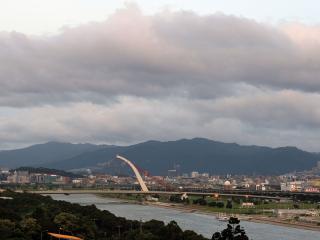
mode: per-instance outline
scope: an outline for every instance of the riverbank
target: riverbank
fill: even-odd
[[[227,222],[218,221],[214,215],[198,213],[196,211],[170,208],[163,208],[151,205],[135,204],[131,201],[127,204],[116,204],[116,202],[120,200],[110,198],[106,196],[104,198],[89,194],[72,194],[68,195],[58,194],[52,194],[51,197],[56,200],[80,204],[84,206],[91,206],[93,203],[98,209],[108,211],[112,213],[116,216],[128,219],[146,222],[155,219],[159,221],[162,221],[167,224],[173,221],[177,222],[179,226],[181,226],[182,230],[192,230],[200,234],[209,239],[211,239],[213,232],[221,231],[226,227]],[[302,229],[261,223],[250,222],[243,219],[241,222],[241,226],[245,229],[250,239],[259,240],[281,239],[284,240],[319,239],[319,231],[306,230]]]
[[[244,221],[274,225],[307,230],[320,231],[320,227],[314,224],[302,222],[295,221],[291,219],[291,220],[284,218],[254,214],[238,214],[232,213],[226,214],[221,212],[217,212],[209,211],[208,208],[199,205],[189,204],[174,203],[155,201],[139,201],[133,198],[126,197],[122,197],[119,195],[111,195],[113,196],[102,194],[98,194],[99,197],[115,198],[127,201],[133,204],[146,205],[162,208],[173,209],[188,213],[196,213],[208,215],[218,217],[221,215],[229,217],[231,216],[235,216],[241,220]]]
[[[320,226],[315,225],[313,224],[298,222],[290,222],[285,219],[280,218],[276,217],[268,217],[260,215],[248,215],[238,214],[232,215],[230,214],[226,216],[235,216],[241,220],[243,221],[247,221],[251,222],[268,224],[273,225],[282,226],[301,229],[309,230],[318,231],[320,232]],[[163,208],[169,208],[185,212],[204,214],[213,216],[217,217],[222,213],[207,211],[203,209],[199,206],[176,204],[172,203],[154,202],[150,202],[146,201],[144,202],[135,202],[138,204],[148,205]]]

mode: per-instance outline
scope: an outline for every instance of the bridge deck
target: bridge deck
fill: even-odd
[[[250,198],[260,198],[264,199],[283,200],[287,200],[288,198],[273,196],[255,195],[229,193],[205,192],[181,192],[173,191],[175,192],[169,191],[151,191],[147,192],[130,190],[49,190],[45,191],[27,191],[31,193],[44,194],[129,194],[150,195],[156,194],[163,195],[180,195],[186,193],[187,195],[194,196],[214,196],[218,194],[220,196]]]

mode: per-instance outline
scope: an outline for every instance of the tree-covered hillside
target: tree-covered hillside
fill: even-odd
[[[275,148],[256,146],[245,146],[234,143],[226,143],[200,138],[162,142],[158,141],[150,141],[128,146],[117,146],[82,144],[54,143],[49,143],[28,147],[30,148],[0,152],[0,166],[14,167],[27,166],[38,166],[66,170],[88,168],[99,169],[111,173],[118,173],[113,169],[119,169],[120,162],[114,158],[118,154],[123,155],[131,160],[142,169],[148,170],[153,175],[166,175],[168,170],[173,168],[179,164],[180,173],[188,173],[192,171],[207,172],[214,174],[246,174],[277,175],[295,171],[308,170],[315,166],[320,159],[320,155],[304,151],[294,147],[283,147]]]
[[[117,217],[113,214],[105,210],[101,211],[93,205],[89,206],[83,206],[62,201],[54,201],[51,197],[34,194],[25,193],[3,192],[0,197],[6,196],[13,199],[6,199],[0,198],[0,238],[8,240],[40,240],[42,235],[43,240],[50,239],[46,231],[58,233],[58,232],[83,238],[87,240],[98,240],[102,239],[125,240],[203,240],[207,239],[191,231],[182,231],[180,227],[173,221],[166,225],[162,221],[153,220],[143,223],[138,221],[126,220],[125,218]]]
[[[0,151],[0,167],[6,167],[15,168],[23,166],[43,166],[49,163],[57,161],[62,161],[66,159],[71,158],[78,155],[83,153],[97,150],[106,146],[101,145],[85,144],[76,144],[56,142],[47,142],[49,143],[39,144],[33,145],[29,147],[18,149]]]
[[[292,147],[285,147],[275,148],[255,146],[244,146],[233,143],[225,143],[199,138],[193,139],[184,139],[176,141],[163,142],[155,141],[150,141],[126,147],[116,147],[100,149],[96,151],[87,152],[66,160],[49,164],[50,167],[68,170],[77,168],[96,167],[103,163],[107,163],[105,171],[112,166],[111,162],[115,162],[115,155],[118,154],[125,156],[131,160],[142,169],[148,170],[153,175],[166,175],[168,170],[179,164],[180,173],[190,173],[191,171],[208,172],[212,174],[261,174],[276,175],[290,172],[310,169],[315,166],[320,157],[319,155],[311,153]]]

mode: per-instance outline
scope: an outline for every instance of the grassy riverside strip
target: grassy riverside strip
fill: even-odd
[[[175,209],[181,211],[193,213],[193,212],[215,216],[217,216],[221,214],[225,214],[227,216],[235,216],[242,220],[247,221],[276,225],[309,230],[320,231],[320,217],[318,217],[318,224],[310,223],[300,222],[294,219],[282,218],[276,216],[271,210],[274,209],[278,210],[285,209],[295,209],[294,203],[271,203],[259,205],[255,206],[255,208],[241,208],[240,204],[233,203],[233,208],[226,208],[227,199],[220,199],[219,201],[224,202],[224,208],[215,207],[211,207],[207,205],[203,206],[198,204],[192,204],[191,202],[196,199],[200,198],[191,196],[188,204],[184,203],[175,203],[169,201],[168,197],[160,196],[159,201],[157,202],[149,201],[145,201],[140,195],[124,194],[96,194],[101,197],[114,198],[121,199],[133,204],[138,204],[149,205],[162,208],[168,208]],[[315,209],[319,206],[317,204],[307,203],[302,203],[299,209]],[[212,199],[208,197],[208,202],[212,201]]]

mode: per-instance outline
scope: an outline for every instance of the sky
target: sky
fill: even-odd
[[[200,1],[182,0],[160,1],[72,0],[27,0],[0,0],[0,149],[10,149],[48,141],[85,142],[125,145],[150,140],[173,140],[183,138],[203,137],[221,141],[250,145],[283,146],[295,146],[310,151],[320,152],[320,15],[315,12],[320,6],[319,1],[311,0],[254,1],[250,0],[206,0]]]

